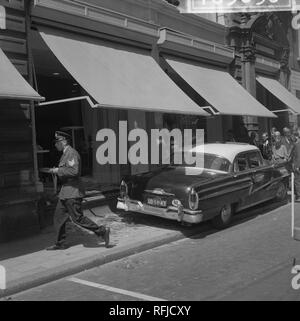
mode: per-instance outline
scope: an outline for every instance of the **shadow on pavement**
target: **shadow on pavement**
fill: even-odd
[[[52,227],[48,227],[39,234],[35,236],[22,239],[12,242],[4,243],[0,245],[0,261],[5,260],[24,255],[29,254],[40,251],[52,245],[54,241],[53,237],[54,235],[54,231]]]

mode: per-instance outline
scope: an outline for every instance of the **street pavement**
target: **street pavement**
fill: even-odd
[[[290,204],[282,205],[271,202],[242,213],[236,216],[232,226],[222,231],[213,230],[209,224],[201,224],[192,234],[190,229],[179,227],[176,223],[147,217],[142,223],[139,217],[130,216],[132,221],[125,230],[130,240],[135,240],[131,245],[144,241],[151,234],[152,239],[173,234],[178,238],[170,239],[143,250],[137,250],[137,254],[120,256],[118,260],[112,260],[83,272],[67,276],[56,281],[39,286],[12,296],[11,300],[31,300],[36,301],[43,300],[54,300],[63,301],[76,300],[99,301],[145,301],[170,300],[183,301],[220,300],[300,300],[300,290],[292,289],[292,280],[295,275],[291,273],[293,264],[300,264],[300,242],[291,238]],[[297,225],[300,226],[300,204],[296,204]],[[120,229],[112,238],[116,240],[119,235],[119,241],[125,242]],[[80,255],[89,250],[80,246]],[[57,264],[58,259],[52,256],[51,260]],[[63,255],[66,260],[68,254],[58,253],[59,256]],[[107,252],[115,250],[98,248]],[[69,256],[72,257],[73,253],[69,251]],[[140,239],[134,238],[140,234]]]

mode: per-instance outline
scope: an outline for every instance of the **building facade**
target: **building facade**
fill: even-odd
[[[80,152],[83,160],[84,174],[95,187],[106,188],[118,185],[123,175],[134,174],[156,168],[151,165],[100,165],[97,161],[97,151],[100,145],[96,135],[101,128],[109,128],[118,133],[120,120],[128,121],[128,129],[143,128],[149,133],[154,128],[201,128],[205,130],[207,142],[224,140],[229,130],[233,130],[237,140],[246,141],[250,131],[264,132],[273,125],[280,129],[285,125],[297,126],[297,116],[291,116],[287,111],[279,113],[276,120],[251,115],[251,107],[245,101],[244,112],[222,110],[222,106],[213,106],[209,100],[212,94],[208,88],[203,92],[188,79],[180,68],[194,66],[211,76],[211,71],[223,77],[230,75],[239,83],[268,110],[283,110],[287,107],[257,82],[257,76],[266,76],[281,83],[296,96],[300,97],[299,54],[298,33],[291,28],[292,15],[288,13],[271,13],[251,15],[230,15],[222,17],[180,14],[177,2],[158,0],[37,0],[33,1],[15,0],[0,0],[3,24],[0,29],[0,48],[29,84],[45,99],[45,103],[37,103],[32,100],[20,101],[13,98],[0,100],[0,165],[0,242],[38,231],[40,225],[37,204],[43,190],[39,168],[54,166],[59,157],[52,146],[53,135],[56,130],[68,130],[73,137],[73,143]],[[173,97],[174,107],[183,94],[188,97],[187,104],[199,106],[199,115],[188,115],[185,111],[172,113],[160,108],[165,88],[170,88],[168,100]],[[158,91],[152,97],[153,111],[149,108],[146,100],[148,80],[154,82],[150,89]],[[93,66],[101,56],[107,71],[102,78]],[[139,78],[136,92],[130,92],[130,84],[133,74]],[[99,55],[92,57],[91,48],[99,49]],[[152,80],[155,76],[161,83],[161,88]],[[135,103],[142,108],[131,108]],[[122,90],[129,92],[122,97]],[[115,78],[110,80],[110,71]],[[81,56],[76,56],[81,49]]]

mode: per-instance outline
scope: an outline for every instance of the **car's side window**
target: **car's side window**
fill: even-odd
[[[254,152],[249,154],[249,162],[250,168],[255,168],[259,167],[263,165],[263,160],[260,153],[258,152]]]
[[[218,157],[216,157],[212,162],[210,168],[213,169],[223,171],[227,171],[228,169],[228,161],[225,159]]]
[[[234,162],[234,172],[241,172],[246,170],[250,168],[249,167],[246,154],[241,154],[237,156]]]

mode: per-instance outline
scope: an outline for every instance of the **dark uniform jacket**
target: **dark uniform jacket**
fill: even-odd
[[[295,170],[299,170],[300,168],[300,140],[294,144],[294,147],[292,153],[292,161],[293,167]]]
[[[60,160],[59,165],[58,172],[57,174],[60,179],[62,186],[59,195],[59,199],[63,200],[67,199],[71,199],[82,198],[85,196],[85,192],[83,186],[80,176],[81,176],[81,161],[80,156],[77,151],[70,146],[67,146]]]

